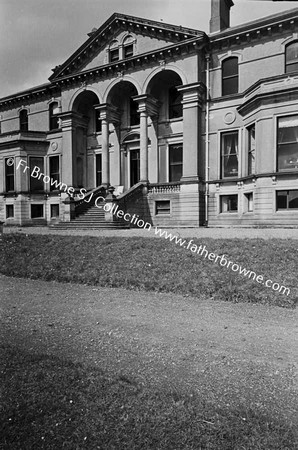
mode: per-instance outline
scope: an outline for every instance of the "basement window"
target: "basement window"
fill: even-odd
[[[231,195],[224,195],[220,196],[220,208],[221,206],[220,212],[223,213],[234,213],[238,211],[238,195],[233,195],[235,194]]]
[[[7,219],[15,217],[14,216],[14,205],[7,205],[6,208],[6,217]]]
[[[170,215],[170,201],[166,200],[162,200],[160,201],[156,201],[155,204],[155,214],[158,215]]]
[[[43,218],[44,216],[44,205],[42,204],[32,204],[31,207],[31,217],[32,219],[37,218]]]

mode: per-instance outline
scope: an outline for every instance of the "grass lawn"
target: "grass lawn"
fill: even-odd
[[[297,310],[264,306],[202,300],[199,305],[194,298],[161,293],[141,292],[34,280],[16,279],[0,276],[1,287],[0,308],[0,448],[4,450],[58,450],[62,449],[147,450],[297,450],[297,385],[295,386],[295,337],[297,329]]]
[[[133,378],[117,373],[113,376],[105,374],[102,370],[65,360],[41,354],[32,355],[12,350],[7,353],[8,362],[2,380],[3,385],[9,386],[1,406],[1,417],[5,422],[0,429],[0,449],[10,450],[23,449],[70,449],[140,450],[149,449],[185,450],[189,449],[244,450],[258,449],[267,450],[295,450],[295,425],[283,419],[282,415],[272,418],[272,413],[252,404],[248,405],[229,405],[225,407],[218,406],[216,400],[212,400],[207,392],[202,396],[195,392],[190,393],[181,389],[153,389],[148,386],[144,387],[135,382]]]
[[[105,238],[31,235],[3,235],[0,244],[0,272],[11,276],[113,287],[123,287],[128,289],[167,292],[202,298],[211,298],[236,302],[249,302],[276,305],[286,307],[294,307],[298,301],[297,273],[298,243],[294,240],[272,240],[250,239],[243,240],[205,239],[201,241],[194,239],[195,245],[205,245],[208,251],[220,255],[224,254],[226,258],[264,277],[289,288],[290,295],[279,293],[233,271],[229,268],[220,266],[190,251],[162,238]]]

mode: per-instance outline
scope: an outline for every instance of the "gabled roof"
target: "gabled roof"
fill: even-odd
[[[137,32],[144,35],[153,36],[158,35],[159,38],[172,43],[175,42],[179,43],[192,38],[205,36],[205,32],[184,27],[131,16],[118,13],[114,13],[101,27],[88,33],[89,39],[76,50],[63,64],[58,66],[53,69],[53,73],[48,80],[53,81],[62,77],[75,73],[89,61],[92,55],[99,51],[108,41],[112,39],[115,30],[123,29]]]

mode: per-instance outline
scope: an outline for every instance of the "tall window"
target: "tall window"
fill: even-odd
[[[255,153],[256,149],[255,140],[255,124],[254,124],[247,128],[248,134],[248,175],[254,174],[255,172]]]
[[[49,128],[50,130],[54,130],[59,129],[59,120],[57,114],[60,112],[59,107],[57,102],[52,102],[49,107]]]
[[[130,99],[130,126],[139,125],[140,123],[140,115],[138,111],[138,104],[132,99]]]
[[[286,46],[285,59],[285,72],[288,73],[298,71],[298,41],[296,41]]]
[[[234,132],[229,132],[221,134],[221,177],[225,178],[238,176],[238,131],[232,131]]]
[[[56,190],[59,188],[57,187],[60,181],[60,177],[59,156],[53,156],[49,158],[49,169],[51,181],[50,184],[50,190]],[[56,184],[55,182],[56,180]]]
[[[102,156],[101,154],[97,154],[96,157],[96,185],[97,187],[102,185]]]
[[[19,116],[19,123],[20,131],[28,131],[28,113],[27,109],[24,109],[20,111]]]
[[[298,170],[298,115],[294,115],[292,116],[283,117],[278,119],[278,125],[277,148],[277,171],[294,170]]]
[[[183,171],[183,148],[182,144],[177,144],[173,145],[169,145],[169,181],[171,182],[175,182],[180,181]]]
[[[223,96],[238,93],[238,58],[236,57],[232,57],[225,59],[222,63],[222,94]]]
[[[182,97],[182,93],[178,92],[177,88],[173,86],[169,90],[169,119],[180,118],[183,116]]]
[[[10,162],[11,162],[11,158],[6,158],[5,161],[5,191],[7,192],[11,192],[15,190],[15,179],[14,164],[11,165]]]
[[[30,191],[44,191],[43,174],[41,177],[40,174],[45,172],[44,171],[44,159],[41,157],[30,157],[30,164],[29,162],[30,168]],[[39,171],[37,170],[40,169]]]

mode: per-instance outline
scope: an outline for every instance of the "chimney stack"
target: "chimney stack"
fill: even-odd
[[[211,12],[210,29],[210,33],[213,33],[222,31],[225,29],[230,27],[230,9],[234,4],[232,0],[211,0]]]

